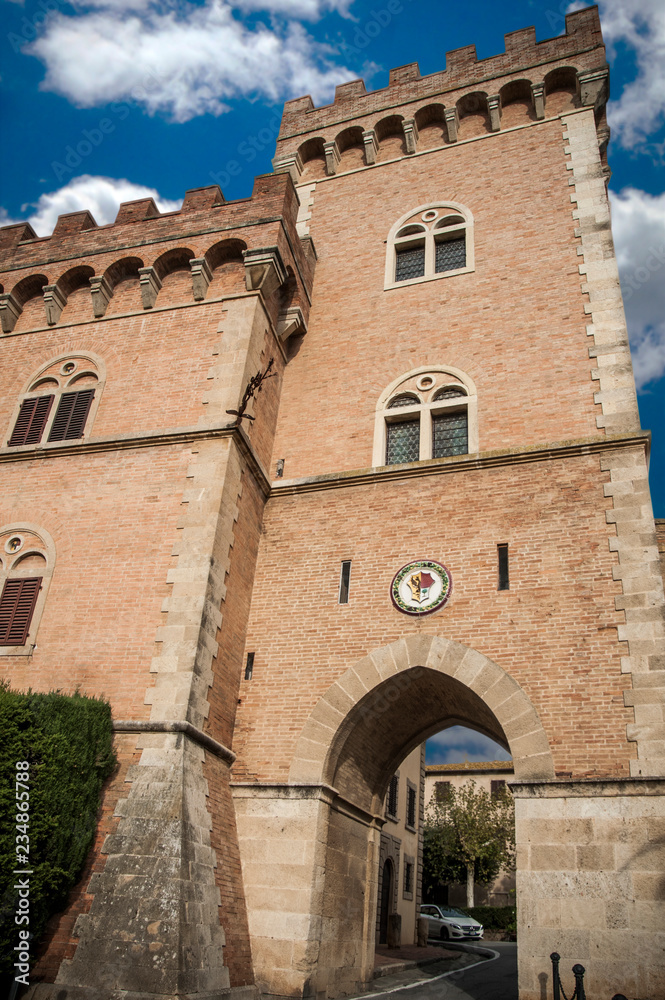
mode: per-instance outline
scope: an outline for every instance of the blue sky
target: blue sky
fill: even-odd
[[[426,744],[426,764],[444,764],[468,761],[511,760],[511,755],[504,748],[488,737],[462,726],[452,726],[429,739]]]
[[[0,222],[28,219],[41,236],[51,232],[58,213],[88,208],[100,224],[113,220],[119,202],[142,196],[148,188],[164,211],[177,207],[186,189],[219,182],[227,199],[249,196],[254,175],[269,170],[283,100],[310,92],[316,104],[328,103],[338,82],[361,76],[370,90],[386,86],[389,68],[417,60],[423,74],[444,68],[446,51],[475,42],[480,59],[504,50],[504,33],[534,24],[540,40],[563,32],[565,11],[584,3],[478,0],[468,6],[439,0],[204,0],[192,4],[175,0],[0,0],[3,9],[2,70],[4,145],[1,170]],[[660,0],[600,0],[601,21],[609,52],[612,99],[610,104],[613,225],[626,304],[643,427],[653,430],[651,480],[655,514],[665,518],[665,197],[662,170],[665,154],[665,4]]]

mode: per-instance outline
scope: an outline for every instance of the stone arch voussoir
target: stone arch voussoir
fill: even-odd
[[[306,722],[297,743],[289,775],[289,782],[329,783],[337,748],[342,745],[357,722],[360,702],[393,677],[399,686],[401,676],[407,679],[407,671],[417,681],[416,670],[433,670],[454,679],[474,692],[492,712],[500,726],[512,754],[516,779],[546,779],[554,776],[554,767],[548,740],[535,708],[519,684],[499,665],[477,650],[441,636],[412,635],[376,649],[350,667],[322,696]]]

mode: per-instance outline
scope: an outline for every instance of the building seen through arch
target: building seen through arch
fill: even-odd
[[[403,759],[444,726],[465,725],[498,742],[512,758],[516,819],[519,1000],[540,1000],[551,951],[585,966],[587,998],[665,997],[663,852],[665,756],[662,578],[647,479],[648,436],[640,427],[606,197],[608,72],[597,9],[592,6],[567,14],[564,34],[537,42],[531,28],[506,35],[504,52],[479,61],[472,46],[446,54],[444,70],[423,77],[415,63],[392,70],[387,88],[368,93],[361,79],[343,83],[325,108],[304,97],[286,103],[272,173],[255,178],[252,197],[228,203],[217,186],[188,190],[180,211],[161,215],[150,198],[121,205],[115,223],[98,228],[88,211],[62,215],[51,237],[38,238],[26,223],[0,228],[0,466],[0,672],[14,688],[102,694],[111,701],[119,770],[108,783],[89,868],[35,950],[30,1000],[211,1000],[230,995],[325,999],[357,994],[371,979],[384,887],[404,893],[408,848],[397,850],[383,803]]]

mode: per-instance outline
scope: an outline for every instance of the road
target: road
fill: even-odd
[[[446,941],[446,948],[463,950],[468,953],[469,966],[453,971],[446,971],[446,963],[437,963],[418,970],[412,970],[374,981],[370,996],[387,1000],[518,1000],[517,977],[517,945],[513,942],[488,942],[482,946],[483,955],[477,952],[475,945],[455,945]],[[478,954],[478,963],[473,962],[474,953]],[[486,958],[487,952],[492,952],[494,957]]]

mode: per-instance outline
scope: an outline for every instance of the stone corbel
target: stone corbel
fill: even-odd
[[[366,165],[372,165],[376,163],[377,154],[379,149],[379,143],[374,129],[370,129],[368,130],[364,130],[362,134],[365,152]]]
[[[103,276],[94,276],[89,279],[93,306],[93,313],[96,318],[100,318],[105,315],[109,302],[113,295],[113,290],[106,278]]]
[[[531,85],[532,100],[536,119],[543,119],[545,116],[545,87],[544,82],[540,82]]]
[[[156,301],[158,293],[162,286],[161,280],[153,267],[144,267],[138,269],[142,302],[144,309],[149,309],[153,307]]]
[[[603,67],[599,69],[578,72],[577,78],[578,92],[582,106],[594,106],[595,107],[606,102],[608,94],[609,84],[609,71],[607,67]]]
[[[456,142],[458,138],[459,116],[456,106],[452,108],[445,108],[444,113],[447,127],[448,139],[451,142]]]
[[[405,146],[407,154],[415,154],[417,150],[418,138],[418,131],[415,119],[405,119],[402,123],[405,141]]]
[[[0,294],[0,322],[3,333],[10,333],[13,331],[17,321],[23,309],[11,293]]]
[[[294,184],[298,184],[304,168],[304,165],[300,154],[297,150],[295,153],[279,157],[275,157],[272,161],[273,170],[276,173],[288,172],[291,176]]]
[[[45,285],[42,290],[47,321],[48,325],[53,325],[58,322],[67,300],[57,285]]]
[[[279,340],[283,343],[287,341],[292,335],[303,334],[306,332],[306,326],[301,308],[298,305],[287,309],[279,315],[277,325],[277,332]]]
[[[243,252],[246,287],[248,291],[255,291],[260,290],[267,298],[283,284],[286,279],[286,272],[277,246],[265,248],[250,249]]]
[[[324,142],[324,147],[326,167],[326,173],[330,176],[335,175],[341,158],[336,141]]]
[[[212,271],[207,260],[204,258],[191,258],[190,263],[192,276],[193,296],[196,301],[201,301],[205,299],[209,285],[212,279]]]
[[[501,120],[501,102],[499,94],[488,96],[487,100],[490,119],[490,125],[491,131],[495,132],[500,131],[501,127],[500,118]]]

